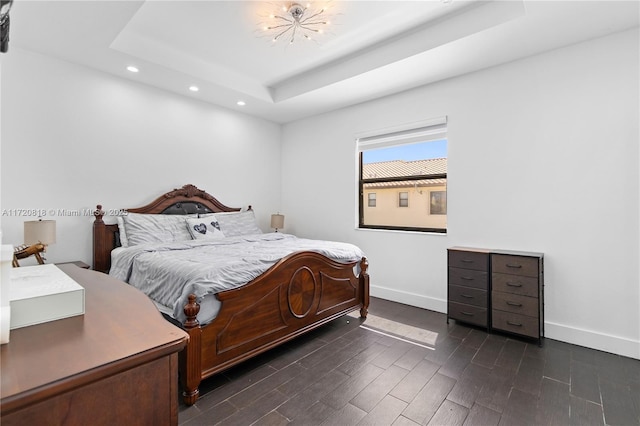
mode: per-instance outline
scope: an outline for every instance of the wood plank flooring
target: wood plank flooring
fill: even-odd
[[[446,315],[372,297],[370,312],[372,321],[362,323],[366,327],[377,318],[386,319],[383,323],[398,325],[390,332],[360,328],[360,319],[349,316],[342,317],[316,331],[202,382],[200,400],[192,407],[181,405],[179,415],[180,425],[472,425],[640,425],[640,361],[548,339],[544,340],[543,346],[487,332],[450,321],[447,325]],[[422,341],[415,332],[416,328],[430,331]]]

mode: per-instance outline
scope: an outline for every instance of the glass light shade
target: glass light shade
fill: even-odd
[[[24,243],[30,245],[40,242],[46,245],[52,244],[56,242],[56,220],[39,220],[37,221],[28,221],[24,222]]]
[[[284,215],[278,214],[272,214],[271,217],[271,228],[280,229],[282,229],[284,225]]]

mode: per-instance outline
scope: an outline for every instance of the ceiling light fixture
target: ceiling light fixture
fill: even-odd
[[[324,33],[323,28],[331,24],[326,13],[327,7],[318,8],[313,8],[311,3],[307,3],[305,7],[295,2],[285,4],[278,12],[271,13],[268,17],[268,23],[263,23],[263,29],[271,38],[272,42],[276,42],[280,39],[288,39],[290,45],[298,38],[303,37],[307,40],[312,40],[312,35]]]
[[[240,106],[244,106],[247,104],[243,101],[241,100],[237,102],[237,105]]]
[[[196,86],[191,86],[190,85],[189,90],[193,92],[198,92],[199,90],[200,89]]]
[[[131,72],[134,73],[140,72],[139,71],[139,69],[137,67],[133,66],[128,66],[126,69]]]

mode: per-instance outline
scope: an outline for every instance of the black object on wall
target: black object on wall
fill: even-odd
[[[5,53],[8,51],[9,36],[10,22],[9,12],[12,6],[13,0],[0,0],[0,52]]]

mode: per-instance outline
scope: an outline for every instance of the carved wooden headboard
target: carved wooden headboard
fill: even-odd
[[[162,195],[147,205],[136,208],[122,209],[121,212],[152,214],[187,214],[208,213],[240,211],[240,208],[231,208],[221,203],[213,196],[191,184],[188,184],[179,189],[175,189]],[[95,218],[93,226],[93,268],[97,271],[108,273],[111,265],[111,251],[119,245],[118,224],[105,224],[103,218],[106,212],[102,210],[102,205],[98,205],[94,214]]]

